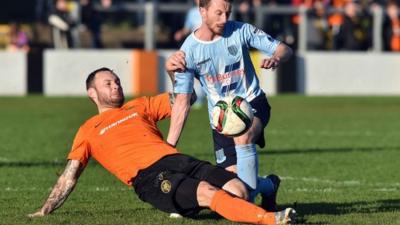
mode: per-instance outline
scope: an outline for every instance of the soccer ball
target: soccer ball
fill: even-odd
[[[254,117],[251,105],[243,98],[239,96],[228,96],[218,101],[215,105],[212,110],[212,126],[217,132],[227,136],[239,136],[247,131],[251,127],[252,123]]]

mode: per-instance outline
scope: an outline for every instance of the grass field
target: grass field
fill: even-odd
[[[259,150],[261,174],[276,173],[283,177],[278,197],[279,203],[288,206],[295,206],[300,217],[299,224],[341,224],[369,225],[384,224],[389,225],[400,224],[400,97],[321,97],[279,96],[270,98],[273,114],[267,133],[268,148]],[[65,164],[65,159],[78,126],[91,115],[97,112],[87,98],[46,98],[38,96],[31,96],[26,98],[0,98],[0,224],[10,225],[17,224],[125,224],[232,224],[209,211],[204,211],[195,219],[169,219],[167,214],[157,211],[147,204],[140,202],[132,190],[124,185],[93,161],[89,165],[81,177],[76,188],[64,205],[50,216],[34,219],[27,218],[26,214],[34,212],[41,206]],[[191,154],[201,159],[213,161],[212,146],[205,109],[192,111],[179,146],[182,152]],[[168,121],[159,124],[165,134],[167,129]]]

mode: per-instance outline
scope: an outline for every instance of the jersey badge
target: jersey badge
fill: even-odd
[[[228,51],[230,55],[231,54],[233,56],[235,56],[237,54],[238,50],[236,46],[234,45],[232,45],[228,47]]]
[[[170,181],[168,180],[164,180],[161,182],[161,186],[160,187],[162,192],[166,194],[170,192],[171,190],[172,185]]]

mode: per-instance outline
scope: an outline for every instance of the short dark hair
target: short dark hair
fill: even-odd
[[[98,72],[102,72],[105,71],[110,72],[115,75],[117,75],[113,72],[114,71],[106,67],[102,67],[102,68],[97,69],[90,73],[87,78],[86,81],[86,88],[87,90],[94,85],[93,84],[93,83],[95,76]]]
[[[209,5],[212,0],[200,0],[199,3],[199,7],[206,8],[208,8]],[[233,0],[223,0],[229,3],[232,3]]]

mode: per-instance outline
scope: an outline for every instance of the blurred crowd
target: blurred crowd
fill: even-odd
[[[278,6],[303,7],[307,9],[307,50],[332,50],[365,51],[372,48],[373,34],[373,11],[381,9],[383,14],[382,29],[382,45],[384,51],[400,51],[400,29],[399,10],[400,0],[239,0],[234,2],[235,12],[234,16],[236,20],[242,21],[254,24],[256,20],[257,7],[265,6],[271,8]],[[32,32],[28,32],[30,26],[23,25],[13,22],[5,26],[0,24],[0,41],[5,43],[4,48],[10,51],[29,51],[30,45],[36,37],[41,35],[40,30],[36,29],[38,24],[50,27],[53,45],[47,47],[64,48],[77,48],[82,47],[80,40],[80,33],[85,32],[90,35],[90,48],[100,48],[109,47],[102,41],[104,24],[110,19],[115,19],[118,15],[109,13],[111,8],[123,10],[119,6],[127,2],[143,4],[147,0],[133,0],[129,1],[117,0],[36,0],[36,6],[35,10],[36,20],[33,26]],[[157,17],[157,32],[167,32],[167,46],[179,47],[185,37],[193,31],[202,21],[197,9],[198,0],[153,0],[154,3],[164,4],[171,3],[192,4],[193,8],[187,11],[186,16],[181,13],[175,15],[159,13]],[[277,14],[263,14],[263,24],[260,28],[276,38],[285,42],[296,50],[298,43],[298,27],[301,22],[302,17],[295,14]],[[131,16],[123,18],[130,21],[131,29],[143,29],[144,21],[144,11],[130,12]]]
[[[282,5],[298,7],[302,6],[308,10],[307,17],[307,49],[314,50],[333,50],[364,51],[372,48],[372,44],[373,19],[372,14],[375,10],[383,9],[384,17],[382,27],[383,50],[388,51],[399,51],[398,45],[400,44],[399,39],[399,5],[400,1],[392,0],[287,0],[243,0],[239,2],[239,10],[240,14],[239,19],[250,23],[254,21],[254,11],[253,9],[263,5],[272,7]],[[269,15],[264,18],[266,22],[263,29],[268,33],[296,48],[298,39],[297,36],[298,27],[302,18],[298,15],[287,16],[283,15]]]

